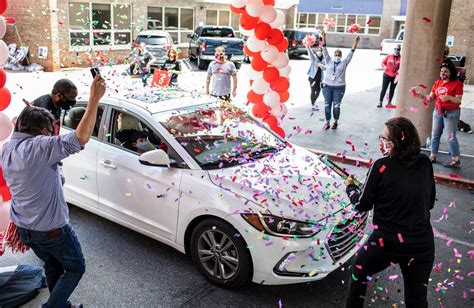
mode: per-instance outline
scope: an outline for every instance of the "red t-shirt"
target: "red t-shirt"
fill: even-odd
[[[396,58],[393,54],[389,54],[381,63],[385,66],[384,73],[387,75],[391,77],[396,77],[397,74],[400,67],[401,55],[397,56]]]
[[[463,83],[457,79],[453,81],[448,80],[445,84],[445,80],[438,80],[434,83],[431,91],[433,92],[436,98],[436,107],[438,111],[438,114],[442,114],[444,110],[455,110],[460,109],[460,105],[450,101],[443,102],[440,98],[440,96],[447,95],[455,97],[455,96],[463,94]]]

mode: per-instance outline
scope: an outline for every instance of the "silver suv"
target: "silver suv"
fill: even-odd
[[[166,55],[167,51],[171,48],[175,48],[172,37],[169,33],[165,31],[155,30],[150,30],[146,31],[143,31],[138,34],[134,41],[135,45],[139,45],[144,42],[147,50],[156,58],[157,62],[151,66],[154,67],[161,66],[167,59]],[[132,51],[131,58],[133,58],[136,51]]]

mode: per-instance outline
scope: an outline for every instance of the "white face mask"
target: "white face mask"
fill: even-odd
[[[323,53],[321,51],[317,51],[316,54],[318,57],[322,57]]]
[[[340,63],[341,61],[341,57],[339,56],[334,56],[334,62],[336,63]]]
[[[145,142],[138,142],[136,145],[137,149],[142,151],[146,151],[148,146],[148,144],[145,140]]]
[[[379,147],[381,152],[383,156],[389,156],[392,150],[393,146],[392,142],[384,140],[380,140],[380,142]]]

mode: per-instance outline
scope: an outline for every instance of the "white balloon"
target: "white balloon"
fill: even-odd
[[[263,79],[264,78],[258,78],[260,79],[255,79],[253,83],[252,84],[252,89],[255,93],[259,94],[263,94],[267,92],[270,88],[270,84]]]
[[[264,47],[261,52],[261,56],[265,61],[270,63],[274,61],[279,55],[279,51],[275,46],[271,45],[268,45]]]
[[[0,197],[0,232],[2,232],[6,230],[10,221],[10,201],[3,201],[1,195]]]
[[[11,134],[13,130],[13,125],[11,122],[11,121],[7,115],[1,112],[0,113],[0,141],[2,141],[8,138]]]
[[[239,29],[240,33],[244,35],[245,36],[250,36],[254,35],[254,29],[248,30],[247,30],[243,28],[239,25]]]
[[[277,16],[275,20],[269,25],[273,28],[280,28],[285,22],[285,16],[283,12],[279,10],[277,10]]]
[[[247,0],[231,0],[230,3],[233,6],[237,8],[241,8],[245,6],[247,4]]]
[[[253,52],[258,52],[262,50],[265,46],[265,41],[261,40],[260,40],[253,35],[248,37],[246,44],[248,49],[252,51]]]
[[[263,78],[263,71],[255,71],[250,64],[248,67],[247,65],[247,76],[248,76],[250,80],[254,80]]]
[[[263,97],[263,102],[268,106],[272,108],[277,107],[280,105],[280,97],[278,93],[272,90],[270,90],[266,92]]]
[[[278,118],[276,119],[280,119],[288,113],[288,110],[285,104],[278,104],[280,105],[271,108],[271,114]],[[281,123],[279,122],[280,123],[279,126],[281,126]]]
[[[249,15],[254,17],[258,17],[262,14],[264,7],[264,5],[262,1],[260,0],[249,0],[245,8],[245,9]]]
[[[272,23],[276,20],[277,16],[277,12],[275,8],[273,6],[269,5],[265,5],[262,12],[259,17],[261,21],[268,23]]]
[[[0,40],[0,65],[3,65],[7,60],[9,56],[9,51],[8,47],[4,41],[2,40]]]
[[[1,15],[0,18],[0,39],[3,38],[6,32],[6,28],[7,26],[5,21],[3,17]]]
[[[289,76],[291,72],[291,67],[292,66],[288,65],[282,68],[278,68],[279,72],[280,72],[280,76],[283,76],[289,78]]]
[[[280,52],[277,58],[272,62],[270,63],[274,66],[278,68],[283,68],[288,65],[289,61],[288,55],[286,53]]]

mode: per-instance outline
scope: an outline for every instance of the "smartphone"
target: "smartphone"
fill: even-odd
[[[100,76],[100,73],[99,68],[95,67],[93,68],[91,68],[90,71],[92,75],[93,78],[95,78],[95,76],[99,74]]]

